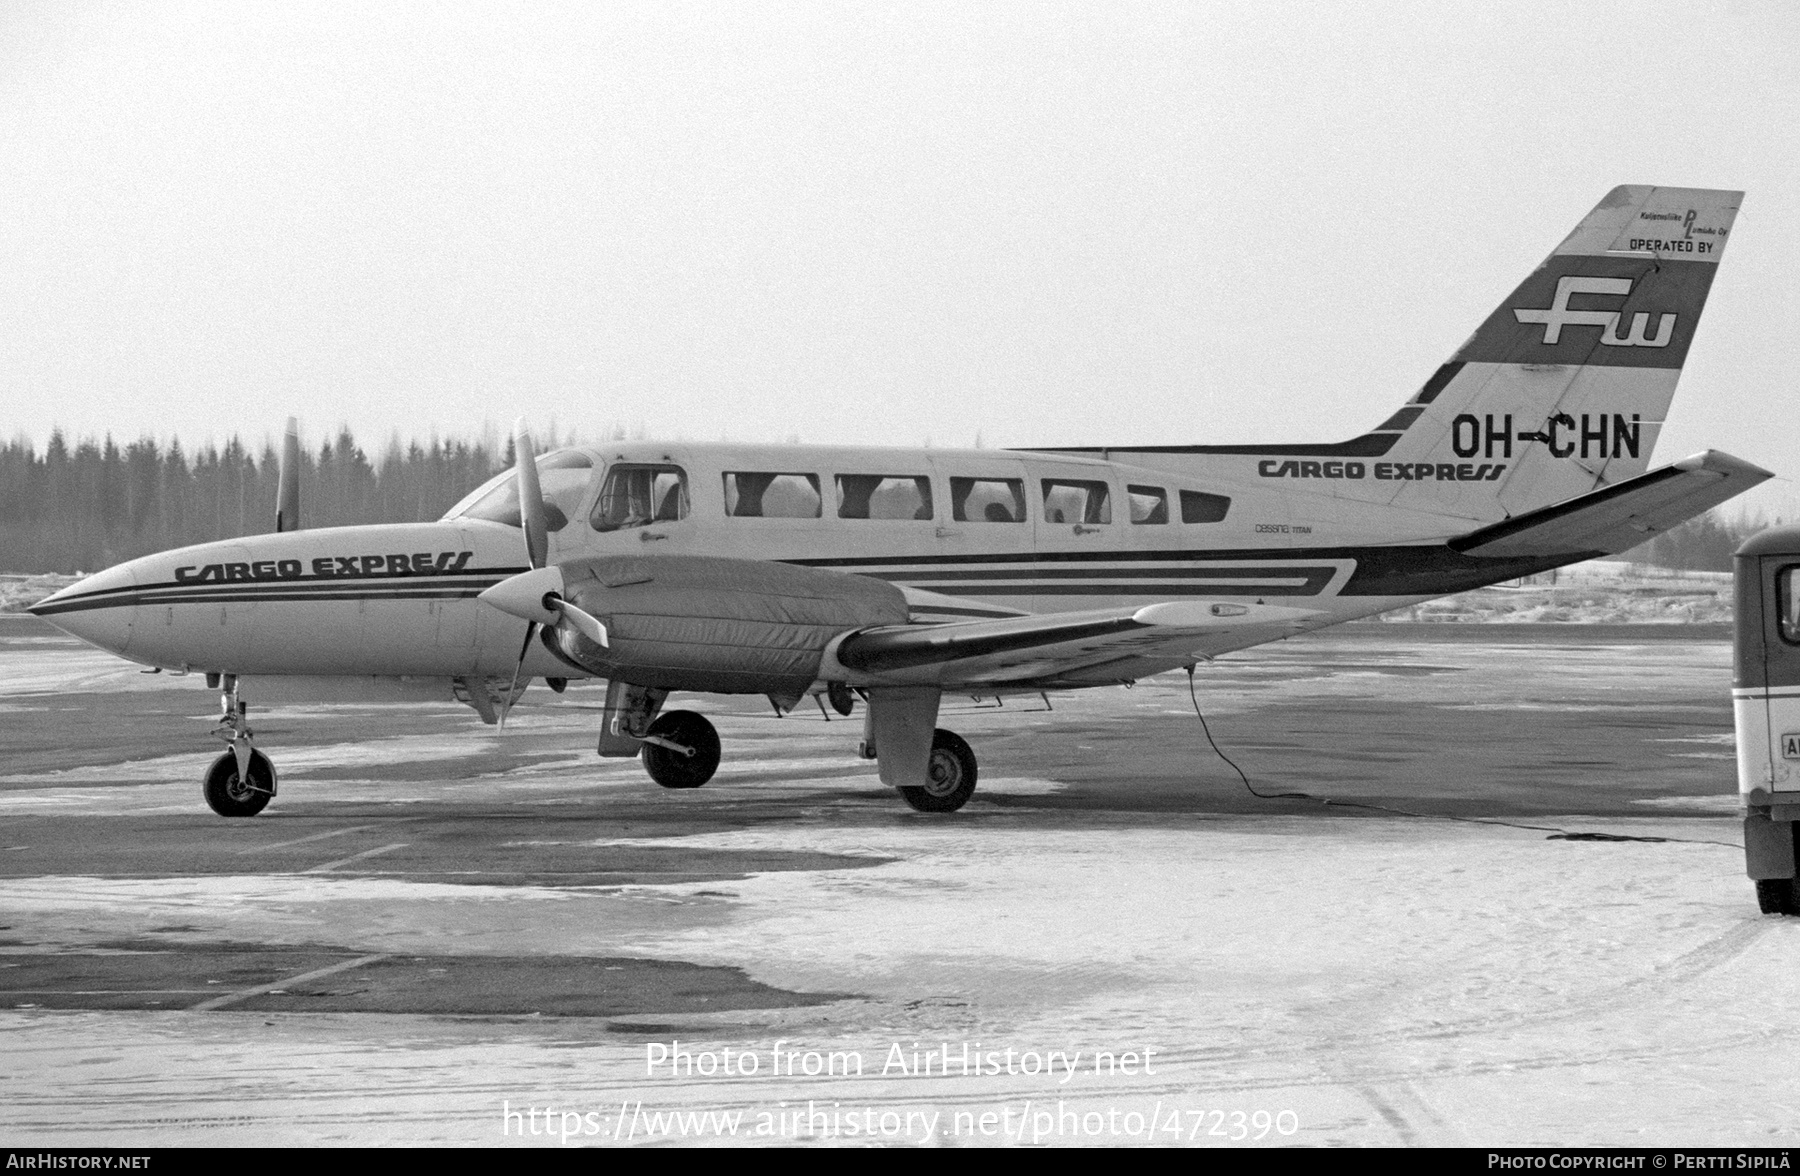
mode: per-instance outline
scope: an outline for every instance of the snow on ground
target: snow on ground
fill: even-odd
[[[1593,560],[1499,585],[1446,597],[1383,615],[1385,620],[1478,623],[1646,623],[1731,622],[1733,615],[1733,578],[1731,573],[1672,570],[1613,560]]]

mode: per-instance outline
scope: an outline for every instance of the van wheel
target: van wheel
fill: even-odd
[[[1800,887],[1800,879],[1789,878],[1785,879],[1760,879],[1755,882],[1760,911],[1765,914],[1800,915],[1800,894],[1795,893]]]

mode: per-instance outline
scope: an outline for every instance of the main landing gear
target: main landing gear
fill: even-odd
[[[977,781],[977,762],[973,751],[960,736],[938,727],[934,731],[925,784],[921,786],[902,786],[898,790],[908,805],[920,812],[943,813],[959,810],[974,793]]]
[[[910,808],[927,813],[949,813],[961,809],[974,794],[978,775],[977,758],[967,742],[953,732],[935,727],[940,692],[933,688],[900,687],[862,691],[866,704],[860,756],[879,761],[881,782],[895,788]],[[663,788],[684,790],[701,787],[713,777],[721,760],[721,741],[712,723],[699,714],[685,710],[661,711],[669,689],[610,681],[596,751],[606,758],[638,757],[651,778]],[[853,710],[853,696],[847,687],[828,692],[834,708],[842,715]]]
[[[664,713],[651,723],[642,739],[641,759],[646,771],[657,784],[670,789],[689,789],[701,787],[713,776],[721,760],[721,744],[715,728],[706,718],[694,712],[677,710]]]
[[[276,794],[276,775],[272,762],[253,746],[253,732],[247,719],[248,705],[239,695],[237,675],[225,674],[221,681],[221,716],[215,732],[227,745],[227,751],[215,760],[203,778],[203,795],[214,812],[224,817],[248,817],[259,813]]]

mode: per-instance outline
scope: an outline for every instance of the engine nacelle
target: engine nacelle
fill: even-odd
[[[564,583],[563,597],[604,623],[610,644],[602,647],[565,624],[547,632],[547,643],[563,659],[586,672],[643,686],[714,693],[800,694],[816,680],[824,649],[838,635],[859,627],[906,623],[909,611],[901,591],[889,583],[865,576],[752,560],[704,556],[650,555],[597,557],[558,564]]]

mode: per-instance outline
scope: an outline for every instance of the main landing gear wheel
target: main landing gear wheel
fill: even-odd
[[[678,710],[664,713],[651,723],[641,753],[643,765],[653,780],[664,788],[689,789],[701,787],[714,775],[721,758],[720,742],[714,726],[700,714]]]
[[[917,811],[943,813],[959,810],[974,793],[977,781],[977,762],[973,751],[961,737],[945,729],[935,729],[927,771],[927,783],[922,786],[903,786],[899,790],[907,803]]]
[[[1760,911],[1765,914],[1800,915],[1800,878],[1760,879],[1755,882]]]
[[[203,794],[208,804],[217,814],[227,817],[248,817],[257,814],[266,806],[274,792],[274,771],[271,761],[259,751],[253,750],[249,753],[247,779],[241,778],[235,752],[228,751],[215,760],[204,777]]]

